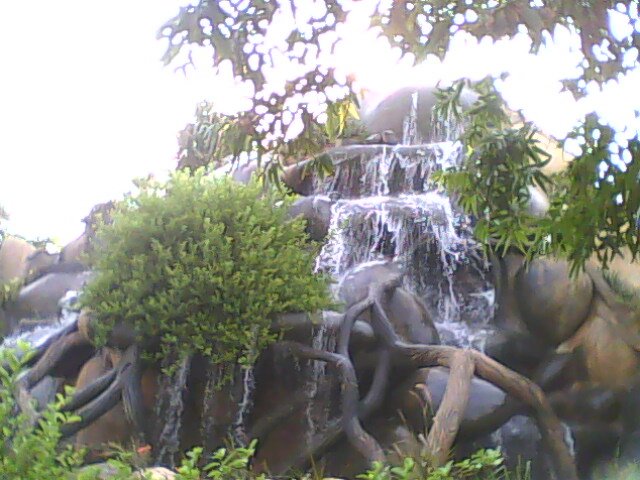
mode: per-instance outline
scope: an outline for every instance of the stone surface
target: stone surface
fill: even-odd
[[[331,210],[332,202],[328,197],[321,195],[313,195],[315,196],[303,197],[295,201],[291,206],[289,210],[289,216],[294,217],[302,216],[306,220],[307,224],[306,230],[312,240],[319,242],[325,240],[328,233],[331,221]]]
[[[583,273],[579,274],[577,278],[570,278],[568,262],[561,260],[540,258],[533,260],[526,268],[521,268],[515,278],[514,290],[518,305],[522,314],[522,318],[529,330],[535,335],[551,344],[556,345],[566,340],[574,334],[587,317],[591,306],[591,301],[593,294],[593,284],[589,276]]]
[[[91,276],[90,272],[81,272],[77,273],[53,273],[45,275],[22,289],[15,301],[8,305],[6,311],[7,315],[14,324],[23,319],[44,318],[57,318],[59,310],[59,302],[69,290],[79,290]]]
[[[394,390],[390,400],[390,409],[401,411],[409,426],[415,434],[425,433],[431,416],[439,409],[449,378],[449,370],[441,367],[419,369]],[[471,383],[469,402],[463,418],[460,433],[474,436],[483,433],[489,433],[502,424],[506,419],[501,416],[500,408],[504,406],[506,401],[506,395],[501,389],[481,379],[474,377]]]

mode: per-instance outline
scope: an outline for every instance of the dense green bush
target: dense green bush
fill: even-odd
[[[237,362],[247,365],[276,336],[270,329],[271,320],[280,313],[294,311],[313,311],[329,306],[327,278],[313,274],[314,254],[308,247],[303,221],[286,219],[289,200],[275,190],[266,189],[257,182],[241,185],[227,178],[217,179],[205,176],[201,169],[192,176],[178,171],[165,183],[149,180],[138,182],[139,192],[127,196],[113,212],[113,224],[99,227],[93,261],[97,276],[84,292],[82,303],[94,310],[97,322],[98,343],[104,342],[113,326],[120,321],[133,326],[144,344],[151,340],[159,340],[160,354],[198,352],[215,362]]]

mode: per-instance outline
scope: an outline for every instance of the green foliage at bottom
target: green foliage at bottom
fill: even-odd
[[[410,457],[405,457],[402,465],[388,465],[378,462],[374,463],[372,469],[358,476],[359,480],[528,480],[528,470],[513,475],[503,466],[503,459],[499,450],[489,449],[481,449],[468,458],[456,462],[452,461],[441,467],[434,468],[430,466],[428,461],[422,458],[417,459]]]
[[[83,467],[84,452],[68,446],[60,446],[61,426],[67,422],[78,421],[77,417],[64,414],[60,411],[67,397],[61,395],[42,414],[34,426],[24,414],[19,414],[13,393],[20,373],[31,353],[0,349],[0,479],[25,480],[55,479],[60,480],[97,480],[104,477],[105,466],[109,472],[107,477],[111,480],[150,480],[151,476],[146,474],[133,453],[122,450],[118,451],[116,457],[107,461],[106,465]],[[441,468],[430,468],[424,459],[405,458],[402,465],[396,466],[377,463],[368,471],[356,477],[362,480],[527,480],[526,476],[511,477],[503,467],[500,452],[496,450],[480,450],[469,458],[458,462],[451,462]],[[176,480],[266,480],[266,475],[252,473],[248,465],[255,452],[256,444],[255,439],[245,448],[219,449],[207,461],[202,458],[203,448],[195,448],[186,454],[176,472]],[[302,480],[317,480],[317,476],[298,477]]]
[[[32,425],[25,414],[16,414],[17,408],[13,393],[16,386],[18,375],[29,355],[25,351],[21,356],[16,352],[4,348],[0,353],[0,478],[20,480],[66,479],[82,464],[83,453],[68,447],[59,449],[60,433],[60,426],[75,419],[60,412],[64,399],[59,396],[56,402],[45,409],[36,425]]]

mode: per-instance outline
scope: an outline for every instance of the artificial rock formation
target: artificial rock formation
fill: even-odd
[[[315,268],[334,277],[337,311],[309,313],[294,312],[273,320],[273,330],[282,333],[279,341],[263,352],[252,369],[209,364],[199,357],[187,357],[169,375],[142,360],[135,336],[125,324],[119,325],[108,340],[108,348],[98,351],[93,345],[93,321],[87,309],[52,334],[40,347],[18,389],[22,407],[36,420],[39,414],[27,401],[46,378],[59,378],[78,387],[67,409],[79,415],[83,421],[65,427],[64,434],[99,455],[106,441],[150,443],[154,462],[170,466],[182,450],[202,444],[209,453],[230,437],[239,443],[258,438],[254,470],[278,474],[322,464],[328,474],[351,478],[374,460],[393,459],[398,444],[409,450],[425,448],[436,465],[479,446],[495,446],[495,438],[503,438],[505,454],[512,463],[520,454],[544,465],[537,479],[549,478],[549,468],[562,480],[586,478],[592,467],[594,450],[603,454],[619,440],[632,452],[637,430],[619,426],[632,414],[627,387],[635,378],[637,355],[632,310],[620,303],[597,269],[591,267],[576,279],[569,278],[566,262],[541,258],[528,265],[515,253],[488,263],[473,238],[470,222],[430,180],[431,173],[461,160],[461,151],[449,143],[419,145],[352,145],[329,151],[336,172],[322,180],[304,172],[304,164],[290,166],[284,177],[289,187],[303,196],[292,206],[291,215],[307,218],[309,235],[324,243]],[[226,368],[235,380],[220,390],[213,387]],[[573,436],[575,456],[564,440]]]

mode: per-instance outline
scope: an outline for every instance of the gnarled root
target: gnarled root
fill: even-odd
[[[68,437],[87,427],[94,421],[116,406],[119,401],[123,400],[126,417],[134,426],[135,431],[144,441],[145,433],[142,417],[143,411],[140,388],[140,361],[138,347],[134,345],[126,350],[117,366],[75,394],[63,408],[64,411],[72,412],[80,417],[79,421],[63,425],[61,429],[63,438]]]
[[[444,346],[408,344],[400,340],[387,316],[384,305],[389,291],[398,286],[400,280],[399,275],[382,284],[370,285],[368,297],[349,308],[345,314],[338,342],[337,353],[322,352],[293,342],[282,343],[293,354],[306,359],[323,360],[333,364],[341,371],[342,405],[342,416],[339,422],[330,424],[312,443],[304,453],[307,457],[316,455],[327,447],[344,433],[351,444],[366,458],[371,461],[383,459],[384,455],[379,443],[361,427],[360,421],[380,404],[379,398],[385,390],[386,382],[380,378],[388,376],[389,366],[382,360],[376,371],[370,392],[360,402],[357,384],[352,383],[355,372],[348,351],[350,332],[357,318],[367,309],[371,309],[371,323],[375,334],[382,343],[380,355],[383,360],[388,354],[395,364],[412,366],[416,368],[440,366],[449,368],[451,373],[443,399],[427,439],[427,444],[433,465],[441,465],[447,460],[450,449],[457,435],[468,400],[471,377],[475,374],[501,388],[528,407],[534,413],[543,437],[551,452],[558,476],[566,480],[578,480],[574,461],[564,441],[564,432],[558,419],[541,389],[538,385],[477,351]],[[302,459],[298,455],[292,466]]]
[[[29,392],[33,387],[47,375],[51,373],[65,356],[70,351],[79,346],[84,346],[89,345],[87,340],[77,331],[72,332],[60,337],[50,343],[48,347],[29,371],[20,378],[15,387],[15,394],[16,402],[21,411],[27,416],[27,420],[31,425],[35,425],[39,415],[34,406],[33,398]]]

